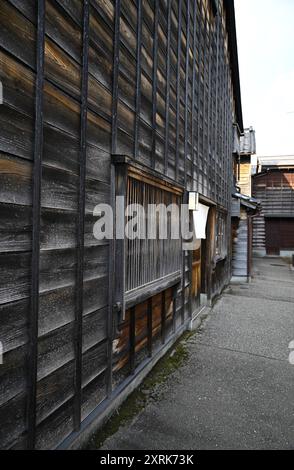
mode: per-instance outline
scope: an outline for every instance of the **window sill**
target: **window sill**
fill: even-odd
[[[149,298],[177,284],[181,281],[181,273],[182,272],[178,271],[165,277],[154,281],[143,286],[130,291],[126,292],[125,297],[125,309],[128,309],[134,306],[143,302]]]

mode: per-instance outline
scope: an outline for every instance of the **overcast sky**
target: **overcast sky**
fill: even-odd
[[[244,127],[252,126],[256,129],[257,151],[258,156],[289,155],[294,155],[294,0],[235,0],[241,86]]]

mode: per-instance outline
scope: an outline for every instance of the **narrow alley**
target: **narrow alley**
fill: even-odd
[[[254,260],[254,275],[251,284],[230,286],[195,333],[183,340],[187,355],[181,367],[171,373],[165,381],[150,391],[143,410],[121,425],[113,435],[100,442],[102,449],[150,449],[154,450],[191,449],[294,449],[294,367],[289,360],[289,344],[294,338],[294,273],[283,258],[259,258]],[[99,443],[97,436],[92,439],[90,447],[96,449]],[[141,387],[144,393],[144,383]]]

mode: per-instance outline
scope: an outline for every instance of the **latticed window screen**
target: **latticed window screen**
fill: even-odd
[[[216,256],[224,258],[227,254],[227,239],[226,234],[227,230],[226,221],[226,215],[220,212],[217,212],[216,217]]]
[[[126,238],[126,292],[127,292],[180,271],[182,259],[182,251],[181,238],[172,239],[172,224],[178,223],[172,211],[166,210],[166,220],[162,212],[154,210],[155,206],[162,204],[167,207],[173,204],[177,207],[180,215],[181,196],[170,191],[129,176],[127,188],[127,206],[133,204],[142,206],[144,210],[136,220],[141,227],[134,224],[134,233],[139,231],[140,235],[145,232],[145,238],[141,238],[137,237],[133,239]],[[166,239],[160,239],[160,217],[162,217],[161,222],[166,222]],[[153,239],[147,237],[151,232]],[[150,205],[154,205],[152,211]]]

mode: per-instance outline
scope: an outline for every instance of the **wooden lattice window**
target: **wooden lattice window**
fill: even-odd
[[[176,239],[173,224],[177,222],[174,218],[180,215],[183,193],[183,189],[158,173],[135,162],[127,157],[116,156],[112,158],[115,165],[115,180],[116,196],[124,196],[124,206],[119,209],[125,212],[125,225],[129,222],[127,208],[131,205],[138,205],[145,210],[136,218],[137,222],[134,226],[136,235],[132,238],[125,236],[124,240],[115,240],[114,270],[115,270],[114,300],[123,314],[129,308],[180,282],[181,278],[183,253],[182,248],[181,229],[179,225],[179,235]],[[160,232],[159,221],[166,216],[164,239]],[[168,209],[161,213],[159,205]],[[179,210],[173,212],[171,205]],[[143,228],[138,229],[137,224],[142,224]],[[154,209],[149,209],[151,204]],[[142,233],[146,235],[142,238]]]
[[[130,291],[168,276],[179,272],[181,268],[182,251],[180,238],[176,239],[172,239],[172,225],[179,223],[172,218],[180,215],[181,197],[172,192],[132,176],[128,176],[127,193],[127,206],[140,205],[144,210],[138,220],[142,225],[140,230],[145,238],[126,239],[126,292]],[[162,235],[167,238],[160,239],[160,215],[164,220],[164,229]],[[162,212],[152,210],[156,205],[163,208]],[[172,210],[163,210],[172,206],[176,209],[173,214]],[[151,234],[152,239],[148,238],[148,234]]]
[[[227,255],[227,217],[225,213],[221,212],[217,212],[216,215],[216,248],[215,252],[217,260],[218,259],[224,259]]]

